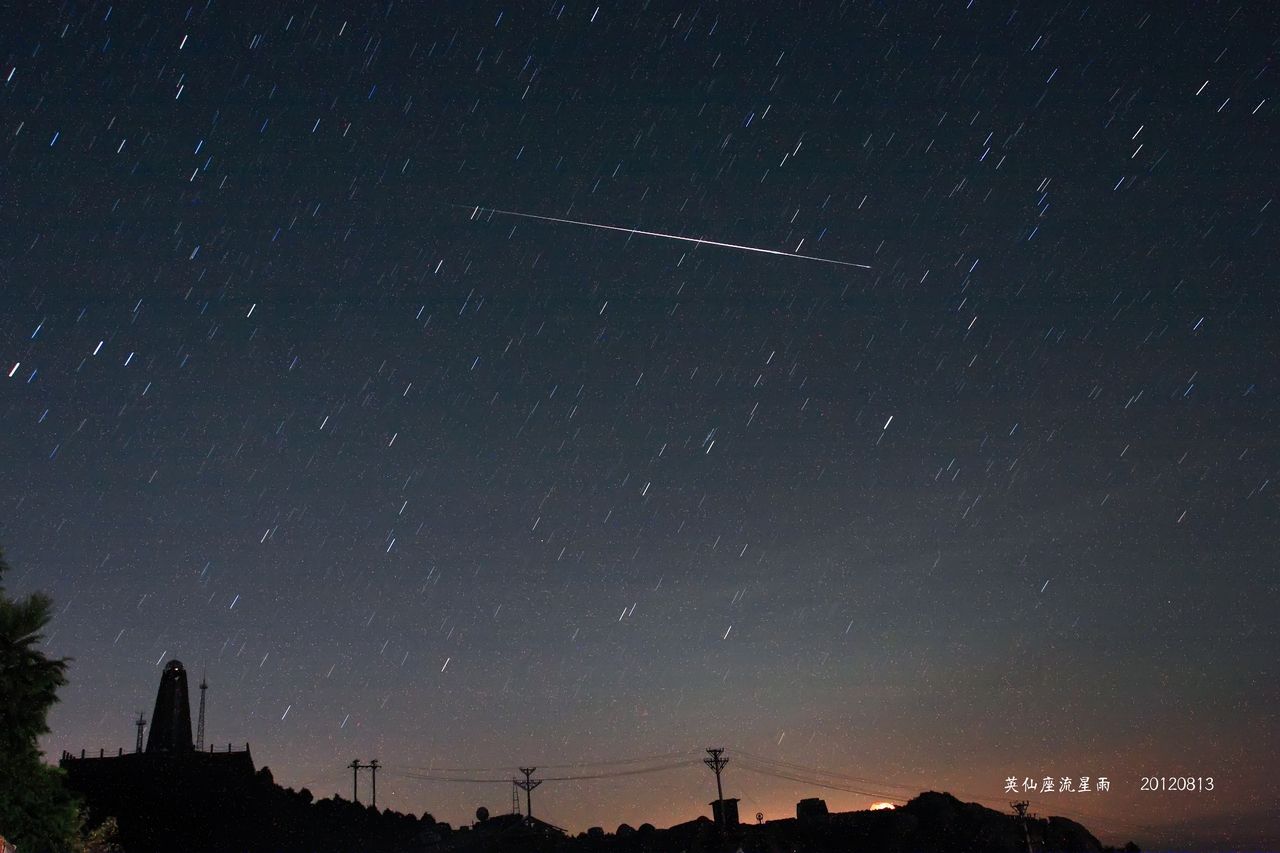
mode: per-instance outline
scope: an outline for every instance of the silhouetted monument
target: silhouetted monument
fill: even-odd
[[[180,661],[172,660],[165,665],[157,695],[146,746],[146,752],[188,752],[194,749],[193,743],[186,671]]]

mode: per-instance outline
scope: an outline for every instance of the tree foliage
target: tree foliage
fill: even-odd
[[[64,786],[61,771],[42,762],[37,739],[48,732],[48,712],[57,700],[57,690],[66,683],[67,660],[50,658],[39,648],[52,613],[52,599],[39,593],[20,599],[12,598],[4,591],[4,576],[9,568],[0,551],[0,781],[0,831],[24,853],[73,849],[80,845],[79,833],[81,820],[76,800]]]

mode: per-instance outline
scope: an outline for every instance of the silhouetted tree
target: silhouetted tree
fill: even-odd
[[[47,714],[57,699],[57,689],[65,684],[66,659],[51,659],[38,648],[52,613],[52,599],[38,593],[19,600],[6,595],[2,579],[9,568],[0,550],[0,780],[0,825],[23,853],[73,848],[79,845],[80,816],[77,801],[64,786],[61,771],[43,763],[37,743],[39,737],[48,732]]]

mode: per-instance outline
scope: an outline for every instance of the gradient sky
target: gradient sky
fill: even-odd
[[[14,592],[46,589],[57,601],[48,650],[74,658],[45,750],[128,747],[170,657],[209,675],[209,740],[247,742],[282,784],[350,795],[349,760],[380,759],[379,803],[462,823],[480,805],[507,810],[511,786],[415,780],[424,769],[544,767],[730,748],[726,787],[748,815],[786,816],[805,795],[844,810],[933,787],[1006,808],[1005,777],[1109,776],[1112,792],[1029,794],[1036,812],[1075,816],[1108,843],[1280,846],[1272,761],[1278,753],[1276,232],[1276,25],[1259,6],[957,2],[749,4],[102,3],[27,4],[0,29],[0,525]],[[712,775],[696,763],[651,775],[543,785],[534,813],[567,828],[681,821],[707,811]],[[479,205],[868,263],[865,270],[478,212]],[[1141,793],[1147,775],[1214,776],[1214,793]],[[754,773],[742,752],[804,767],[802,783]]]

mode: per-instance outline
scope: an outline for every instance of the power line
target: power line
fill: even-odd
[[[560,769],[605,767],[691,757],[701,751],[696,748],[665,753],[624,758],[562,763],[557,764],[548,762],[537,764],[544,769]],[[440,767],[429,765],[394,765],[399,768],[428,773],[478,773],[507,772],[511,769],[509,765],[505,766],[475,767]]]
[[[743,769],[757,774],[811,785],[823,788],[890,800],[905,801],[900,795],[896,795],[862,789],[820,781],[813,778],[771,769],[756,765],[752,762],[744,760],[740,764]]]
[[[395,776],[419,781],[466,784],[507,784],[511,782],[510,778],[459,777],[430,775],[390,768],[385,768]]]
[[[917,786],[891,783],[883,780],[857,776],[804,765],[793,762],[770,758],[749,752],[735,747],[734,752],[742,757],[763,765],[775,767],[795,772],[806,773],[862,784],[880,785],[891,788],[901,788],[905,790],[917,790]]]
[[[752,757],[742,759],[742,767],[758,774],[813,785],[819,787],[883,799],[888,801],[905,802],[929,785],[902,784],[850,776],[787,762],[773,762]],[[990,795],[956,791],[961,796],[974,801],[993,799]],[[891,789],[897,789],[898,793],[892,793]]]
[[[338,780],[345,772],[346,765],[343,770],[328,773],[327,775],[313,777],[307,780],[295,783],[299,789],[305,788],[309,789],[320,789]]]
[[[801,775],[807,777],[804,781],[809,781],[809,777],[816,777],[815,785],[835,779],[840,784],[824,785],[836,790],[841,790],[852,787],[851,792],[864,793],[855,786],[867,785],[877,788],[897,789],[912,795],[928,788],[928,784],[915,782],[905,784],[847,774],[776,759],[771,759],[735,748],[736,752],[765,769]],[[993,798],[991,794],[979,794],[958,790],[954,793],[972,800],[989,800]],[[898,797],[904,800],[911,797]]]
[[[555,782],[587,781],[657,773],[696,765],[696,759],[688,759],[683,761],[648,767],[549,777],[544,777],[542,781]],[[391,766],[383,767],[399,777],[422,781],[467,784],[510,784],[512,780],[508,777],[457,776],[422,773]]]
[[[679,768],[696,766],[696,758],[683,761],[653,767],[586,774],[581,774],[572,776],[546,777],[545,781],[575,781],[622,777],[661,772]]]

